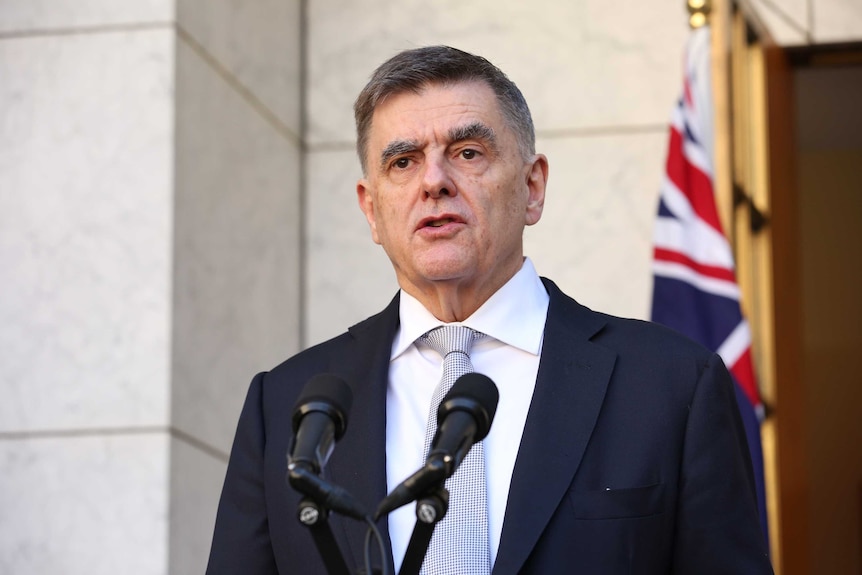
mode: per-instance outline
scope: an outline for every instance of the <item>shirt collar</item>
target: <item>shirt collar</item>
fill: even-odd
[[[473,314],[458,325],[465,325],[507,344],[537,356],[540,352],[549,301],[549,297],[530,259],[526,257],[521,269],[477,310]],[[392,347],[391,359],[396,358],[409,348],[420,336],[443,323],[432,315],[417,299],[401,290],[399,303],[400,325]]]

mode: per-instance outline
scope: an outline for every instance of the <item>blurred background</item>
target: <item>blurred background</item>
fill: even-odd
[[[652,284],[652,235],[667,146],[669,116],[682,88],[683,53],[690,26],[685,1],[480,1],[214,0],[0,0],[0,574],[190,574],[204,571],[221,484],[241,404],[251,376],[381,310],[398,288],[384,251],[372,243],[353,191],[360,172],[354,149],[353,100],[376,66],[401,49],[443,43],[485,56],[505,71],[524,93],[535,118],[538,150],[549,156],[550,177],[544,218],[527,232],[526,251],[539,270],[588,307],[619,315],[649,319]],[[743,299],[753,327],[755,363],[769,414],[764,432],[773,558],[781,573],[862,573],[862,380],[850,361],[862,341],[859,296],[862,291],[862,111],[862,4],[857,0],[714,0],[719,207],[737,254]],[[749,226],[753,210],[764,215],[765,223]]]

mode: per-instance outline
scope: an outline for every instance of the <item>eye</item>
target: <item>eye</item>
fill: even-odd
[[[475,150],[471,149],[466,149],[461,152],[461,156],[465,159],[467,160],[471,160],[475,158],[478,154],[479,153]]]
[[[400,158],[396,160],[392,164],[394,168],[400,169],[405,169],[409,166],[410,162],[411,161],[407,158]]]

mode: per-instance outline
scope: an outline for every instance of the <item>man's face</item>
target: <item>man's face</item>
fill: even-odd
[[[367,148],[367,175],[357,185],[358,200],[370,226],[373,240],[383,247],[393,264],[401,287],[419,299],[444,284],[481,292],[497,289],[519,270],[523,259],[522,237],[524,226],[536,223],[542,214],[548,161],[540,155],[524,160],[514,133],[505,120],[493,92],[483,81],[443,85],[428,85],[418,94],[407,92],[390,96],[374,111]]]

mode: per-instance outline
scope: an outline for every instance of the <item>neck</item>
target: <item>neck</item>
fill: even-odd
[[[421,287],[406,281],[399,282],[401,288],[419,301],[434,317],[443,322],[447,323],[463,321],[472,315],[478,309],[519,271],[523,262],[523,257],[515,268],[499,274],[494,278],[487,278],[483,281],[466,282],[454,280],[439,281],[431,282]]]
[[[449,289],[444,288],[418,294],[412,293],[432,315],[444,323],[459,322],[464,320],[474,313],[493,294],[479,295],[471,290]]]

